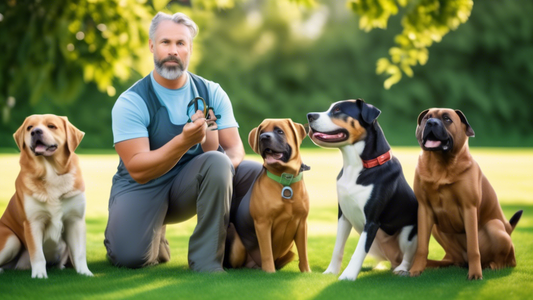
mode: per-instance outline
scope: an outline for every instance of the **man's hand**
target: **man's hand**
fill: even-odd
[[[196,144],[205,142],[207,126],[208,126],[206,119],[201,110],[198,110],[195,114],[191,116],[191,122],[184,125],[182,133],[185,142],[191,146]]]
[[[208,130],[213,131],[218,130],[218,127],[216,123],[217,119],[217,118],[213,110],[214,109],[208,109],[208,116],[209,116],[207,120]]]

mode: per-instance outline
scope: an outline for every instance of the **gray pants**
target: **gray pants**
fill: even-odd
[[[197,214],[197,225],[189,241],[188,261],[191,270],[212,272],[222,270],[226,232],[228,226],[231,201],[239,201],[246,193],[261,170],[261,164],[244,160],[235,171],[227,156],[219,152],[212,151],[197,156],[187,163],[174,179],[163,185],[144,190],[121,193],[110,199],[109,216],[104,243],[107,249],[108,258],[114,265],[135,268],[141,267],[159,261],[151,261],[150,254],[168,248],[168,243],[164,237],[164,225],[182,222]]]

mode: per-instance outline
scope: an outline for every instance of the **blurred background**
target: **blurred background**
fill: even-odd
[[[186,13],[197,22],[201,30],[195,41],[190,71],[220,84],[230,97],[246,149],[248,132],[265,118],[292,118],[295,122],[306,123],[306,112],[327,110],[331,103],[339,100],[361,98],[382,110],[379,120],[390,143],[396,146],[418,145],[414,133],[418,114],[429,107],[448,107],[463,110],[477,135],[469,141],[471,146],[510,147],[533,147],[533,124],[531,99],[533,92],[533,2],[529,0],[497,1],[443,0],[186,0],[25,0],[2,0],[0,4],[0,149],[5,152],[17,151],[12,136],[27,115],[49,113],[67,116],[72,123],[86,133],[80,150],[112,150],[111,109],[118,96],[153,69],[153,58],[148,47],[148,29],[151,19],[157,11]],[[307,138],[303,147],[314,147]]]

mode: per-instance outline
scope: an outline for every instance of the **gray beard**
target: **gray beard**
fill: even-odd
[[[174,66],[164,66],[164,63],[170,59],[157,60],[154,56],[154,61],[155,69],[159,75],[168,80],[174,80],[180,77],[184,74],[185,70],[185,68],[180,60],[172,60],[178,62],[178,65]]]

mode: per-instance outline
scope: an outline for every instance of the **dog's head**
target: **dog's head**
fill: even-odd
[[[474,137],[474,132],[467,120],[465,116],[460,110],[456,110],[444,108],[432,108],[424,111],[418,116],[416,132],[417,140],[424,151],[438,151],[455,153],[467,143],[469,137]]]
[[[260,155],[264,160],[264,166],[268,169],[275,169],[279,171],[288,170],[299,171],[301,167],[300,148],[302,141],[306,137],[306,132],[304,126],[298,123],[294,123],[291,119],[265,119],[259,126],[251,130],[248,137],[249,143],[254,152]]]
[[[309,136],[316,145],[328,148],[338,148],[343,146],[350,145],[362,140],[366,137],[368,126],[373,123],[380,114],[380,110],[373,106],[364,102],[362,99],[350,100],[340,101],[332,104],[328,110],[324,112],[318,112],[308,113],[307,117],[309,122]]]
[[[43,115],[34,115],[27,117],[21,126],[14,134],[14,138],[17,145],[21,152],[29,155],[38,156],[53,156],[59,153],[61,155],[73,153],[83,138],[84,132],[80,131],[69,122],[67,118],[49,114]]]

